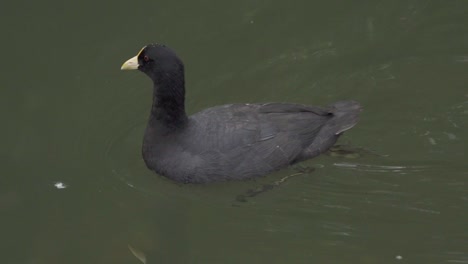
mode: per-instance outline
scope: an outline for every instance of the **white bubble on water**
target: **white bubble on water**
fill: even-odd
[[[55,182],[54,185],[57,189],[64,189],[68,187],[67,185],[62,182]]]

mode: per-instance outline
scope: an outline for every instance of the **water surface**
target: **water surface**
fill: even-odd
[[[47,1],[5,3],[0,12],[3,42],[0,104],[2,108],[0,193],[1,263],[140,263],[128,248],[129,244],[145,253],[150,263],[468,263],[468,164],[466,156],[468,145],[468,1],[274,1],[256,1],[96,2],[87,0],[71,3],[51,0]],[[191,186],[175,184],[147,170],[141,158],[140,147],[151,101],[151,83],[143,74],[119,71],[120,64],[149,42],[162,42],[174,48],[185,61],[187,82],[187,108],[190,113],[212,106],[226,103],[283,101],[322,105],[345,99],[355,99],[364,105],[361,122],[341,139],[340,143],[361,151],[359,156],[323,156],[301,164],[303,174],[290,178],[278,187],[241,202],[235,197],[298,172],[299,168],[289,168],[256,181]]]

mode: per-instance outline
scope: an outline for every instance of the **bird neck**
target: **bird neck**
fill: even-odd
[[[154,81],[153,101],[150,119],[150,124],[154,127],[163,128],[167,130],[172,130],[182,128],[184,127],[188,120],[185,110],[185,86],[183,72],[178,74],[163,73],[153,79]]]

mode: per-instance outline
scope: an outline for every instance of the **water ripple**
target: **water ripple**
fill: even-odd
[[[428,168],[428,166],[420,165],[402,166],[404,165],[382,165],[364,164],[344,162],[336,163],[332,165],[342,168],[361,171],[371,172],[394,173],[405,174],[409,173],[420,172]]]

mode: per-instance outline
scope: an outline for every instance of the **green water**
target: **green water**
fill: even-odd
[[[54,264],[63,263],[141,263],[128,249],[128,244],[145,253],[149,263],[468,263],[468,9],[468,1],[276,1],[126,1],[98,2],[86,0],[71,2],[51,1],[4,2],[0,11],[0,27],[2,31],[0,98],[2,128],[0,132],[0,263]],[[142,73],[119,71],[122,63],[149,42],[162,42],[174,48],[186,63],[187,108],[190,113],[223,103],[284,101],[322,105],[345,99],[358,100],[364,107],[360,122],[339,141],[360,151],[360,156],[338,157],[324,155],[304,163],[305,172],[264,193],[241,202],[235,197],[298,172],[298,168],[289,168],[257,181],[192,186],[175,184],[147,170],[141,158],[140,147],[151,101],[151,83]]]

